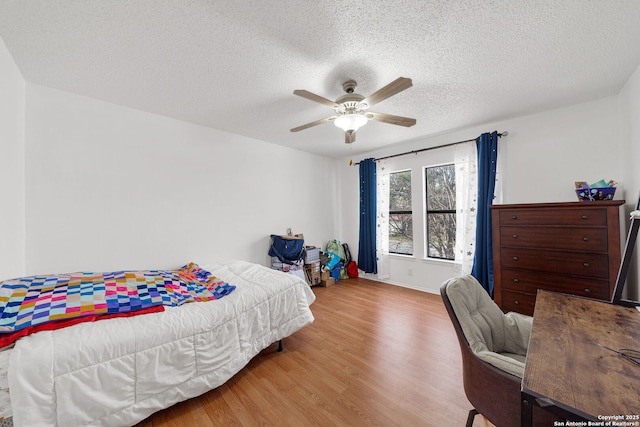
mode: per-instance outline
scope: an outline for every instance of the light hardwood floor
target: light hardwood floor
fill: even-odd
[[[465,396],[462,383],[460,350],[453,328],[439,296],[364,279],[347,279],[327,288],[313,287],[317,300],[311,307],[315,318],[314,323],[285,339],[283,353],[277,352],[275,344],[263,351],[235,376],[221,387],[157,413],[141,423],[137,427],[258,426],[464,426],[470,406]],[[474,426],[490,426],[486,419],[477,415]]]

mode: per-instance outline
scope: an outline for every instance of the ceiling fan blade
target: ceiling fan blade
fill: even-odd
[[[332,108],[339,106],[333,101],[305,90],[294,90],[294,94],[302,97],[328,106]]]
[[[382,122],[390,124],[408,127],[412,126],[416,124],[416,119],[405,117],[386,114],[381,113],[367,112],[366,117],[371,120]]]
[[[326,118],[314,121],[300,126],[290,129],[291,132],[296,132],[315,126],[335,120],[336,116],[332,116]]]
[[[378,103],[402,91],[412,87],[412,81],[410,78],[400,77],[399,78],[385,86],[380,89],[372,94],[360,102],[366,103],[369,107]]]
[[[356,132],[352,130],[349,130],[345,132],[345,143],[348,144],[355,142],[356,136]]]

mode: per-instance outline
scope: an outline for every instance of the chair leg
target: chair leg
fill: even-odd
[[[474,420],[475,415],[479,414],[479,412],[474,408],[469,411],[469,412],[467,420],[466,427],[472,427]]]

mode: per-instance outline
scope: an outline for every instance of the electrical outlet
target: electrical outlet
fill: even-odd
[[[413,276],[413,269],[414,268],[410,267],[408,269],[408,276]]]

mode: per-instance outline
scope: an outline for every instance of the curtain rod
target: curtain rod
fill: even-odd
[[[441,148],[447,147],[468,142],[476,141],[477,138],[472,139],[450,143],[445,144],[437,146],[420,149],[388,156],[373,159],[376,161],[383,160],[385,159],[397,157],[410,154],[416,154],[420,152]],[[509,132],[505,131],[501,133],[498,133],[498,137],[507,136]],[[350,161],[350,165],[357,165],[361,162],[352,163],[354,162]]]

